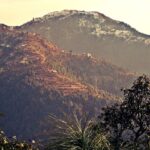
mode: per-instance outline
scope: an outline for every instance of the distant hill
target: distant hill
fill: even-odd
[[[26,23],[20,27],[16,27],[24,31],[28,31],[33,32],[40,34],[44,37],[53,42],[58,46],[64,49],[82,53],[87,52],[93,53],[92,54],[97,57],[103,57],[113,63],[122,67],[141,73],[150,73],[149,67],[150,59],[150,36],[140,33],[133,28],[126,24],[122,22],[114,20],[98,12],[91,12],[71,10],[65,10],[63,11],[50,13],[41,18],[35,18],[31,21]]]
[[[135,75],[128,72],[109,63],[104,60],[99,60],[93,57],[89,54],[83,54],[79,55],[64,51],[51,43],[43,39],[34,33],[21,32],[5,25],[0,25],[0,86],[0,112],[4,112],[4,117],[1,118],[0,123],[0,127],[5,130],[8,135],[16,135],[21,138],[34,138],[47,136],[50,126],[47,118],[49,113],[51,113],[57,116],[62,116],[63,112],[69,113],[74,110],[76,110],[81,113],[85,111],[90,112],[92,115],[97,112],[105,105],[109,105],[120,100],[119,93],[120,88],[129,85],[135,76]]]

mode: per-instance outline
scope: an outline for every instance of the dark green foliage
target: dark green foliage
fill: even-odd
[[[100,122],[99,122],[103,127],[103,128],[107,133],[108,138],[109,137],[110,141],[114,148],[114,150],[126,149],[143,150],[149,150],[150,148],[150,80],[144,75],[138,78],[130,89],[125,89],[123,90],[124,94],[124,100],[121,104],[117,104],[106,108],[104,108],[103,112],[100,117],[99,115]]]

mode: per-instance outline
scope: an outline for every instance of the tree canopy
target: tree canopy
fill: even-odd
[[[103,113],[99,116],[99,123],[106,133],[114,149],[115,150],[129,149],[133,149],[137,150],[138,149],[149,150],[150,148],[150,80],[147,76],[143,75],[144,76],[141,76],[134,82],[132,87],[128,89],[124,89],[122,90],[124,94],[124,99],[120,104],[116,104],[112,106],[109,106],[103,109]]]

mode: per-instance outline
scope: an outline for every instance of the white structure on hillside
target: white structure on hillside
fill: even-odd
[[[92,57],[92,54],[91,53],[87,53],[87,57],[90,58]]]

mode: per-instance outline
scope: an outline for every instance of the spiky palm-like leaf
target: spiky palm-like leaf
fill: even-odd
[[[75,113],[72,117],[67,119],[67,121],[63,120],[64,119],[59,119],[55,117],[51,116],[50,117],[53,121],[53,123],[56,123],[57,132],[55,132],[55,136],[53,136],[51,137],[49,145],[47,149],[50,150],[109,150],[110,148],[109,142],[107,140],[103,133],[99,132],[95,132],[93,129],[93,122],[92,120],[84,119],[78,119],[77,115]]]

